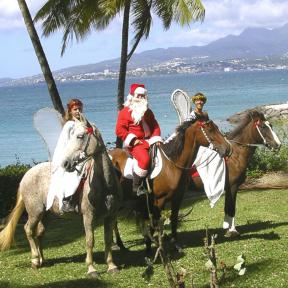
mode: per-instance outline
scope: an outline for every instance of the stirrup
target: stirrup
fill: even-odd
[[[146,194],[148,192],[146,188],[145,188],[143,184],[139,186],[137,190],[136,195],[139,196]]]

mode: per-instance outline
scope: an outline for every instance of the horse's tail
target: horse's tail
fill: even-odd
[[[16,204],[14,208],[10,214],[9,214],[7,223],[5,227],[0,233],[0,250],[2,251],[10,249],[14,239],[15,229],[16,231],[16,226],[25,208],[24,202],[20,192],[20,189],[18,189],[17,199]]]

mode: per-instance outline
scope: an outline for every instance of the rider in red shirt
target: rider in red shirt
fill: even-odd
[[[145,88],[144,84],[139,84],[135,83],[131,85],[129,94],[123,108],[119,113],[116,126],[116,135],[122,139],[125,147],[126,147],[135,160],[133,167],[134,168],[133,175],[133,191],[136,195],[139,188],[147,174],[150,161],[149,151],[149,147],[157,142],[157,146],[162,141],[160,128],[151,109],[148,108],[147,90]]]

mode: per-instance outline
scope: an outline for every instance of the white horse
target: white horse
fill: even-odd
[[[108,272],[117,272],[119,268],[113,263],[112,252],[112,231],[122,197],[122,191],[100,134],[96,127],[92,127],[84,118],[84,122],[76,121],[74,134],[69,142],[62,165],[68,172],[74,171],[77,164],[82,161],[87,161],[86,167],[90,167],[87,173],[87,178],[84,183],[83,190],[79,195],[79,206],[83,219],[86,237],[86,248],[87,252],[86,261],[88,268],[87,274],[91,277],[97,277],[97,273],[93,263],[93,252],[94,240],[93,221],[95,217],[100,218],[104,218],[104,224],[105,256],[108,267]],[[41,244],[41,239],[45,229],[41,220],[46,211],[45,208],[51,173],[51,163],[46,162],[37,165],[30,169],[24,176],[20,183],[17,196],[16,206],[9,215],[7,224],[0,234],[0,249],[3,250],[9,249],[12,243],[17,223],[25,208],[29,216],[24,228],[31,248],[31,260],[33,269],[42,266],[44,260]],[[58,198],[55,198],[53,205],[50,210],[54,213],[59,214]]]

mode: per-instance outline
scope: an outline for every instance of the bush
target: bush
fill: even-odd
[[[1,218],[7,216],[15,204],[18,187],[19,184],[23,176],[31,167],[31,166],[23,164],[18,163],[14,165],[9,165],[3,168],[0,168],[0,216]]]
[[[276,132],[282,143],[280,150],[276,152],[271,151],[267,149],[257,149],[249,164],[248,169],[248,175],[251,177],[259,177],[268,172],[274,172],[279,171],[288,172],[288,144],[287,127],[287,123],[279,122],[273,124],[277,127],[274,128]]]

